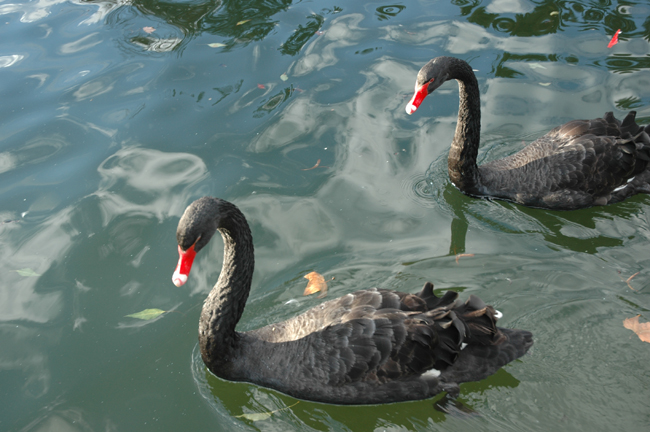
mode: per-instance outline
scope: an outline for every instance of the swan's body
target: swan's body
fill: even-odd
[[[609,112],[602,118],[591,120],[575,120],[554,129],[514,155],[478,166],[476,162],[480,138],[480,104],[478,83],[471,67],[465,61],[452,57],[438,57],[426,64],[418,74],[413,98],[406,108],[407,113],[412,115],[424,98],[447,80],[455,79],[459,82],[460,98],[458,121],[448,160],[449,175],[453,184],[468,195],[503,199],[534,207],[565,210],[615,203],[637,193],[650,193],[650,172],[648,164],[650,160],[650,126],[640,127],[635,122],[635,112],[630,112],[621,123]]]
[[[180,258],[173,280],[178,287],[187,280],[195,253],[206,245],[217,229],[224,239],[224,261],[218,282],[205,300],[199,324],[199,341],[203,361],[214,374],[224,379],[249,382],[272,388],[298,398],[336,404],[359,404],[382,403],[428,398],[442,391],[458,394],[458,383],[483,379],[525,353],[532,344],[532,335],[526,331],[496,328],[496,311],[472,295],[466,303],[456,302],[457,293],[449,291],[440,299],[433,294],[433,284],[427,283],[419,294],[408,294],[374,288],[360,291],[323,303],[292,319],[244,333],[234,331],[249,293],[254,265],[252,236],[244,216],[233,204],[217,198],[203,197],[189,206],[180,221],[177,233]]]

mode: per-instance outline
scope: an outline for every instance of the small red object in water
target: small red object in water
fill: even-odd
[[[614,46],[614,45],[618,43],[618,37],[622,30],[618,29],[613,36],[609,43],[607,47],[610,48]]]
[[[257,87],[261,89],[265,89],[265,86],[262,84],[258,84]]]

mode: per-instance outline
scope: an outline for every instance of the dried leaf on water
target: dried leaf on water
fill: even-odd
[[[457,254],[455,257],[456,263],[460,262],[459,261],[459,258],[464,257],[473,257],[476,255],[472,254],[468,254],[462,253],[464,254]]]
[[[320,165],[321,159],[318,159],[316,163],[313,167],[304,169],[301,170],[311,170],[316,168]]]
[[[650,343],[650,322],[639,323],[639,319],[640,315],[630,318],[625,319],[623,322],[624,327],[631,330],[635,332],[642,341]]]
[[[257,87],[260,89],[265,89],[266,87],[262,84],[257,84]]]
[[[237,23],[236,25],[238,26],[248,22],[251,20],[249,19],[245,20],[242,20],[238,22]]]
[[[292,405],[272,411],[257,413],[245,413],[234,417],[243,418],[252,421],[259,421],[267,419],[274,413],[284,410],[288,409],[298,404],[300,402],[297,402]]]
[[[149,34],[153,33],[156,29],[154,28],[149,26],[145,26],[144,28],[143,26],[143,29],[145,32]]]
[[[633,287],[631,286],[630,281],[640,273],[641,272],[637,272],[625,280],[624,278],[620,276],[621,271],[619,270],[618,272],[620,277],[622,281],[625,281],[630,289],[634,291],[638,291]]]
[[[126,315],[126,317],[128,317],[145,320],[149,320],[153,319],[166,312],[166,311],[154,308],[150,309],[146,309],[142,311],[132,314]]]
[[[636,272],[636,273],[629,277],[626,281],[628,287],[634,291],[637,291],[630,285],[630,281],[641,272]]]
[[[621,29],[618,29],[613,36],[608,45],[607,48],[610,48],[614,46],[614,45],[618,43],[618,37],[621,32]]]
[[[24,277],[30,277],[39,276],[41,275],[37,273],[32,270],[33,269],[27,268],[22,268],[24,269],[15,270],[18,274]]]
[[[321,293],[318,298],[324,297],[327,293],[327,283],[322,275],[314,271],[312,271],[303,277],[309,280],[308,284],[303,293],[303,295],[310,295],[320,291]]]

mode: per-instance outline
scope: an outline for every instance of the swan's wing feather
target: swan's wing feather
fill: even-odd
[[[414,379],[432,369],[443,371],[456,362],[464,343],[484,345],[499,344],[504,337],[496,328],[495,311],[472,295],[467,302],[460,304],[454,301],[431,310],[407,311],[394,308],[378,308],[355,307],[338,322],[305,337],[305,341],[313,348],[312,353],[319,353],[314,357],[322,356],[323,363],[336,365],[335,369],[324,372],[330,386],[360,381],[384,383],[393,380]],[[384,292],[383,294],[400,297],[398,293]]]
[[[411,294],[375,288],[357,291],[313,307],[302,314],[282,322],[272,324],[249,332],[257,338],[271,342],[280,342],[299,339],[326,327],[366,316],[377,310],[386,309],[395,309],[405,311],[425,311],[439,306],[453,303],[457,297],[457,293],[449,290],[443,297],[439,298],[433,293],[433,284],[427,282],[419,294]]]
[[[646,169],[650,158],[650,139],[646,131],[635,123],[635,112],[630,112],[621,123],[609,112],[602,118],[591,120],[574,120],[556,128],[515,154],[486,164],[479,168],[486,184],[491,184],[491,194],[535,206],[534,199],[558,199],[555,194],[576,194],[572,199],[580,199],[591,200],[606,196]]]

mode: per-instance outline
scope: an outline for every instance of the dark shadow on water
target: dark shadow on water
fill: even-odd
[[[205,33],[219,37],[217,44],[214,48],[224,52],[262,40],[271,34],[277,32],[280,21],[276,15],[287,11],[294,4],[293,0],[246,0],[240,1],[218,0],[178,2],[147,0],[135,0],[129,4],[141,15],[150,18],[154,27],[148,31],[134,26],[140,27],[142,20],[131,8],[118,8],[116,1],[88,1],[107,10],[115,10],[108,19],[108,23],[122,26],[130,30],[124,33],[128,39],[125,49],[132,51],[143,50],[157,52],[182,51],[189,41]],[[327,16],[341,12],[340,8],[335,7],[331,9],[325,8],[305,16],[303,21],[295,23],[295,28],[283,31],[289,36],[276,48],[284,55],[296,56],[312,38],[318,37]]]
[[[611,35],[618,29],[622,29],[627,34],[629,38],[646,36],[645,29],[638,29],[632,17],[619,9],[619,4],[615,2],[560,2],[549,0],[518,4],[516,8],[508,8],[496,6],[489,2],[478,0],[452,0],[452,4],[459,6],[461,15],[466,17],[468,21],[489,29],[512,36],[525,37],[539,36],[556,33],[570,27],[577,27],[583,30],[599,30],[604,31]],[[624,2],[627,8],[648,5],[642,0]]]

